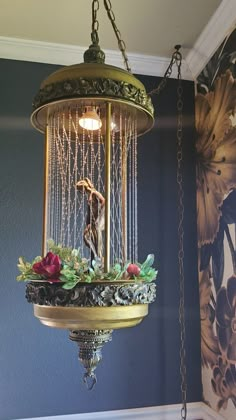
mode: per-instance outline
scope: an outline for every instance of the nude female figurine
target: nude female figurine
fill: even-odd
[[[97,191],[92,183],[89,178],[85,178],[79,181],[76,185],[77,189],[81,192],[85,192],[87,196],[87,203],[88,205],[87,210],[86,225],[83,236],[86,246],[91,249],[91,258],[96,260],[97,259],[102,259],[103,248],[102,233],[104,229],[105,225],[104,215],[105,211],[105,199],[101,193]]]

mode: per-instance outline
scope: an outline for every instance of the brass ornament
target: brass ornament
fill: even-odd
[[[45,154],[42,259],[31,266],[44,265],[44,277],[46,281],[30,281],[26,287],[26,297],[29,303],[33,303],[34,314],[43,325],[70,330],[70,340],[77,342],[79,346],[79,358],[85,368],[84,380],[87,384],[88,389],[92,389],[96,382],[95,370],[102,357],[101,350],[104,344],[110,341],[113,329],[132,327],[139,324],[148,313],[148,305],[154,301],[156,296],[156,285],[151,283],[150,270],[155,271],[148,263],[154,260],[154,256],[148,255],[146,266],[147,271],[138,263],[137,194],[137,137],[150,130],[154,123],[154,110],[151,99],[144,86],[131,72],[126,53],[126,47],[116,23],[110,0],[104,0],[104,5],[118,42],[124,61],[126,70],[105,64],[105,55],[99,45],[97,12],[99,8],[99,0],[92,0],[92,28],[91,37],[92,43],[84,55],[84,63],[63,67],[47,77],[42,83],[34,99],[31,120],[33,126],[45,135]],[[60,261],[59,254],[49,256],[47,241],[51,238],[57,246],[72,248],[72,252],[82,249],[80,265],[84,259],[91,262],[81,274],[75,266],[73,258]],[[100,124],[99,129],[82,126],[81,120],[88,118],[88,112],[95,112]],[[58,268],[54,279],[48,265],[52,259],[57,259],[51,264]],[[81,186],[86,180],[93,186],[89,194]],[[94,263],[102,273],[102,277],[97,278],[97,271],[92,278],[88,275],[95,272]],[[118,282],[120,268],[116,274],[115,266],[122,267],[123,273]],[[134,266],[137,272],[129,273],[128,266]],[[88,283],[73,282],[74,277],[78,281],[85,278]],[[141,268],[143,273],[140,282],[138,277]],[[104,240],[104,251],[99,245]],[[82,239],[88,249],[84,251]],[[109,276],[112,269],[115,279]],[[103,207],[98,197],[103,197]],[[102,281],[104,276],[111,281]],[[84,226],[83,232],[78,225]]]
[[[85,51],[84,56],[84,62],[87,63],[95,63],[104,64],[105,60],[105,53],[103,52],[98,44],[91,44],[88,50]]]
[[[152,128],[154,121],[154,110],[151,99],[147,93],[143,84],[135,77],[126,71],[110,65],[90,62],[65,67],[50,75],[42,84],[39,91],[35,97],[33,103],[33,112],[31,118],[32,125],[40,131],[44,133],[47,122],[47,113],[49,108],[52,111],[57,109],[57,104],[63,104],[63,102],[72,106],[79,100],[86,106],[93,106],[100,105],[108,101],[123,108],[132,108],[136,109],[137,114],[138,134],[139,136]]]
[[[70,340],[77,342],[79,349],[79,360],[83,365],[85,369],[85,373],[83,378],[84,382],[89,390],[93,388],[97,381],[96,375],[94,372],[98,364],[102,359],[102,349],[103,345],[112,340],[112,330],[81,330],[79,331],[71,331],[69,336]]]

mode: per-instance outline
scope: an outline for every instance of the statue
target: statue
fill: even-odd
[[[103,246],[102,235],[102,231],[104,230],[105,224],[104,211],[105,213],[105,199],[101,193],[97,191],[92,183],[89,178],[85,178],[77,182],[76,186],[80,193],[84,193],[85,192],[87,196],[87,201],[88,205],[87,209],[86,226],[84,230],[83,238],[86,245],[91,251],[91,259],[99,259],[102,261]]]

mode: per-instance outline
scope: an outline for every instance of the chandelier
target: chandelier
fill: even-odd
[[[21,273],[17,279],[27,281],[26,298],[34,306],[34,314],[43,325],[69,330],[69,338],[79,344],[79,358],[85,368],[84,379],[88,389],[92,389],[97,380],[95,370],[102,357],[101,349],[105,343],[112,340],[112,330],[138,325],[148,313],[148,305],[154,301],[156,296],[156,286],[154,282],[158,271],[153,268],[154,254],[149,254],[143,263],[138,262],[137,165],[137,149],[138,137],[152,129],[154,121],[154,110],[150,95],[160,93],[171,74],[173,65],[177,63],[179,84],[178,89],[178,110],[177,149],[179,196],[180,200],[179,213],[180,312],[181,338],[181,386],[183,401],[181,418],[186,419],[186,396],[184,355],[185,351],[183,267],[183,194],[181,173],[182,155],[182,121],[181,54],[177,45],[163,79],[158,88],[147,94],[144,86],[131,72],[126,52],[125,44],[117,27],[110,0],[104,0],[104,5],[113,28],[125,65],[125,70],[105,64],[105,55],[99,45],[97,13],[99,9],[99,0],[92,0],[92,19],[91,44],[84,54],[84,63],[64,67],[49,75],[42,83],[33,103],[32,125],[44,135],[45,142],[44,163],[44,185],[42,254],[30,263],[21,257],[18,266]]]
[[[154,256],[150,254],[142,264],[138,262],[137,179],[137,138],[152,128],[154,120],[154,111],[152,103],[142,83],[131,73],[123,42],[109,0],[105,0],[104,4],[116,36],[125,64],[126,70],[105,64],[105,55],[99,45],[97,12],[99,8],[99,1],[92,0],[92,20],[91,45],[85,53],[83,63],[61,68],[43,81],[33,103],[32,125],[45,135],[44,201],[42,245],[42,255],[29,264],[21,257],[18,266],[21,272],[17,280],[27,280],[26,299],[34,305],[34,314],[44,325],[70,330],[69,338],[79,344],[79,357],[85,368],[84,380],[90,390],[96,382],[95,369],[102,356],[101,347],[110,340],[113,329],[135,326],[148,314],[148,304],[155,300],[155,280],[157,272],[153,267]]]

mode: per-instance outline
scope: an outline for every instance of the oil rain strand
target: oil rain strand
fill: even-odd
[[[80,249],[82,257],[94,259],[99,258],[103,261],[104,255],[104,208],[106,204],[105,177],[105,126],[104,122],[105,114],[105,105],[96,108],[97,114],[101,120],[101,127],[96,130],[88,130],[81,127],[79,121],[85,110],[83,106],[64,106],[62,111],[60,106],[49,115],[48,122],[48,141],[49,145],[47,199],[47,239],[51,239],[62,245]],[[138,238],[137,233],[137,124],[134,118],[121,108],[112,111],[111,128],[111,151],[110,174],[111,179],[110,214],[110,248],[111,264],[128,261],[137,261]]]

